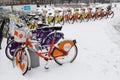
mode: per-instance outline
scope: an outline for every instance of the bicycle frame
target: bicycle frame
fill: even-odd
[[[41,53],[37,51],[34,51],[37,55],[45,59],[45,60],[49,60],[51,56],[52,50],[54,47],[54,39],[52,39],[52,43],[50,44],[50,48],[48,52],[46,52]],[[31,48],[33,49],[33,45],[27,37],[26,41],[26,45]],[[48,57],[42,55],[42,54],[46,54],[47,53]]]
[[[57,64],[61,65],[64,64],[64,60],[63,63],[61,63],[58,61],[56,60],[60,58],[63,59],[60,57],[64,57],[68,55],[70,54],[68,54],[72,47],[74,46],[76,51],[75,52],[75,53],[72,58],[68,59],[71,60],[68,62],[72,63],[75,59],[77,55],[77,48],[75,44],[76,44],[76,40],[65,40],[61,41],[58,45],[58,46],[59,47],[55,46],[54,40],[55,42],[54,38],[52,38],[52,42],[51,42],[49,50],[46,52],[39,52],[35,47],[34,49],[35,45],[33,43],[33,41],[32,43],[28,37],[26,40],[26,45],[17,50],[16,49],[16,54],[14,54],[13,63],[14,66],[19,66],[20,70],[23,71],[23,75],[29,70],[31,69],[31,59],[29,53],[28,49],[29,50],[30,50],[36,54],[40,57],[44,59],[46,62],[46,64],[44,68],[46,69],[50,68],[47,66],[49,60],[54,60]],[[24,61],[21,60],[24,60],[24,57],[23,57],[26,52],[27,58],[27,62],[25,57],[25,59],[25,63],[23,63]],[[23,51],[25,52],[21,52],[21,50]],[[20,50],[20,54],[19,52]]]
[[[81,14],[77,13],[76,12],[73,16],[75,17],[72,17],[76,20],[80,18]]]

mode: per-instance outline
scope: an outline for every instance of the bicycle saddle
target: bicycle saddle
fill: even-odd
[[[42,28],[43,31],[47,31],[51,29],[54,31],[55,30],[61,30],[62,28],[63,27],[59,27],[55,26],[57,27],[48,27]]]
[[[92,8],[88,8],[91,10],[92,10]]]
[[[49,15],[52,15],[52,13],[49,13]]]

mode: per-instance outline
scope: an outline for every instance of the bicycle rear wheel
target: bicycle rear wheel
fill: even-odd
[[[57,57],[55,57],[53,58],[57,64],[62,65],[66,63],[71,63],[76,59],[78,52],[77,46],[76,45],[72,46],[72,47],[68,53],[68,55]]]
[[[29,60],[31,60],[27,58],[31,58],[29,56],[24,49],[20,48],[21,49],[16,50],[13,60],[13,62],[14,66],[19,68],[20,72],[22,72],[23,75],[25,75],[29,69],[28,66],[29,68]]]

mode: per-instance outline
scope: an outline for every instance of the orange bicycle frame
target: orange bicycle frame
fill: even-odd
[[[39,56],[45,59],[46,60],[48,60],[50,58],[52,50],[54,46],[54,39],[52,39],[52,44],[51,42],[50,48],[48,52],[46,52],[41,53],[37,51],[35,53]],[[26,39],[26,45],[32,48],[33,48],[33,46],[31,42],[30,43],[29,39]],[[42,54],[46,54],[47,53],[48,57],[42,55]]]
[[[80,14],[76,13],[74,15],[74,19],[77,20],[80,16]]]

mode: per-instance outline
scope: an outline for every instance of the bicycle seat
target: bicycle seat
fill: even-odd
[[[76,11],[79,11],[79,9],[76,9]]]
[[[88,8],[91,10],[92,10],[92,8]]]
[[[57,27],[46,27],[41,30],[46,31],[47,31],[51,29],[54,31],[55,30],[61,30],[62,28],[63,27],[59,27],[55,26]]]
[[[63,12],[59,10],[58,12],[61,13],[59,12]]]
[[[103,11],[105,9],[100,9]]]
[[[38,27],[46,26],[50,26],[49,25],[45,24],[38,24]]]
[[[37,30],[41,30],[42,28],[49,27],[49,25],[45,24],[38,24]]]
[[[53,30],[61,30],[62,28],[62,26],[56,26],[51,28],[53,28]]]
[[[71,12],[71,10],[68,10],[68,12]]]
[[[100,8],[95,8],[98,9]]]
[[[49,13],[49,15],[52,15],[52,13]]]

